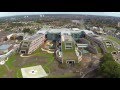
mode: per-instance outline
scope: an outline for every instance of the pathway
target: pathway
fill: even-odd
[[[5,64],[4,64],[8,71],[11,71],[9,67]]]

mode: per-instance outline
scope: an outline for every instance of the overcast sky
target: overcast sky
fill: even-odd
[[[42,14],[82,14],[95,15],[108,16],[113,16],[120,17],[120,12],[0,12],[0,17],[8,16],[21,15],[29,15]]]

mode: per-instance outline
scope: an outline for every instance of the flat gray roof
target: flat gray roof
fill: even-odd
[[[6,50],[7,49],[12,45],[8,44],[4,44],[6,45],[1,45],[0,48],[0,50]]]
[[[34,34],[34,35],[26,39],[27,40],[33,40],[43,35],[44,34]]]

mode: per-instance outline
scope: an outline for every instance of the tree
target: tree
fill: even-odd
[[[9,39],[6,37],[5,36],[4,41],[7,41]]]
[[[24,28],[22,32],[25,33],[29,33],[30,31],[30,29],[28,28]]]
[[[23,40],[23,36],[19,36],[15,39],[19,40]]]
[[[15,38],[16,37],[12,36],[11,35],[10,40],[15,40]]]
[[[6,28],[5,31],[10,31],[10,29],[8,28]]]
[[[114,59],[112,55],[110,54],[112,53],[108,53],[104,54],[104,56],[100,59],[104,62],[109,61],[114,61]]]
[[[31,30],[30,29],[29,34],[34,34],[35,32],[35,30]]]
[[[110,53],[106,53],[101,59],[104,61],[100,63],[100,73],[104,76],[110,78],[120,78],[120,64],[115,61],[114,60],[111,54]]]

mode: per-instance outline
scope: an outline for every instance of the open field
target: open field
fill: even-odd
[[[102,51],[100,47],[98,46],[96,46],[96,48],[98,52],[98,53],[102,53]]]
[[[13,54],[8,60],[5,65],[1,66],[0,67],[0,72],[1,70],[0,75],[0,77],[4,77],[4,75],[7,74],[7,75],[6,78],[10,76],[11,77],[20,77],[20,78],[22,77],[20,69],[24,67],[32,66],[37,65],[42,65],[46,72],[49,71],[48,69],[54,60],[53,54],[49,54],[45,52],[42,52],[40,48],[36,50],[32,55],[32,56],[25,58],[27,57],[20,57],[20,55],[16,53]],[[6,73],[10,72],[12,73],[8,74]],[[7,69],[8,67],[8,71]]]
[[[120,40],[116,38],[109,35],[108,37],[107,35],[107,38],[112,40],[119,44],[120,44]]]
[[[29,56],[31,57],[20,57],[20,55],[16,53],[13,54],[8,60],[5,64],[6,65],[0,66],[0,78],[22,78],[21,69],[22,68],[28,67],[30,66],[41,65],[48,74],[48,77],[46,78],[57,78],[72,77],[74,76],[77,75],[72,72],[68,72],[71,70],[69,68],[65,69],[60,68],[59,65],[58,61],[54,60],[54,56],[53,55],[55,54],[50,54],[46,52],[44,52],[40,49],[42,48],[37,49],[34,53],[33,53]]]

